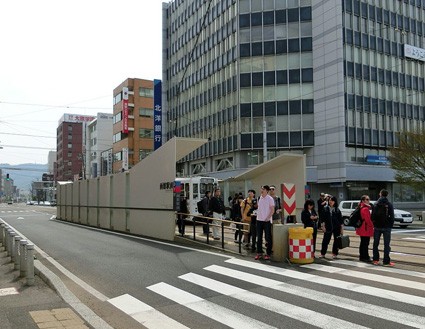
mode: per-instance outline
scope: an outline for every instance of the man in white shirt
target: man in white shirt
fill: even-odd
[[[268,194],[271,188],[267,185],[261,186],[261,195],[258,201],[257,218],[257,254],[255,258],[257,260],[264,258],[264,259],[269,261],[272,250],[272,238],[271,234],[272,218],[275,208],[275,203],[273,198]],[[262,240],[263,238],[263,230],[265,233],[265,238],[267,247],[266,254],[263,258]]]

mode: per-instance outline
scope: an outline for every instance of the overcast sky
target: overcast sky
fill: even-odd
[[[162,0],[77,0],[71,1],[49,0],[0,1],[0,147],[0,163],[18,164],[25,163],[47,164],[48,148],[56,150],[56,128],[63,113],[94,115],[99,112],[112,113],[112,90],[127,78],[161,79]]]

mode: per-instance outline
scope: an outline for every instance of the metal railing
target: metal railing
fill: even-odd
[[[14,265],[14,269],[20,271],[20,277],[26,279],[26,285],[30,286],[34,284],[34,244],[28,241],[15,232],[16,231],[12,227],[2,220],[0,218],[0,246],[4,247],[7,256],[11,256],[11,261]]]
[[[249,230],[250,223],[242,222],[238,222],[228,219],[219,219],[219,218],[203,216],[198,214],[184,213],[176,212],[176,216],[180,215],[182,216],[186,216],[188,217],[183,219],[186,223],[189,222],[193,225],[193,240],[196,241],[196,224],[207,225],[207,233],[211,227],[216,227],[221,228],[221,245],[222,249],[225,249],[225,230],[233,232],[238,232],[238,241],[239,253],[242,253],[242,238],[244,233],[249,233]],[[210,235],[206,233],[206,243],[210,245]],[[221,223],[218,225],[209,222],[216,221]],[[231,224],[235,224],[237,226],[232,228]],[[245,229],[246,226],[248,229]]]

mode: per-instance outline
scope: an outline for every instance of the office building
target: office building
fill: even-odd
[[[425,48],[423,38],[425,31],[425,3],[421,1],[336,0],[324,1],[300,0],[178,0],[163,4],[163,28],[164,34],[163,55],[164,121],[167,125],[165,138],[176,136],[210,138],[209,143],[184,159],[179,165],[180,171],[187,175],[206,173],[222,178],[230,177],[286,151],[306,154],[308,189],[313,197],[324,191],[343,199],[359,198],[363,194],[369,194],[375,199],[381,187],[389,189],[395,202],[405,203],[407,208],[424,205],[424,191],[414,191],[395,182],[394,173],[388,162],[389,149],[397,144],[397,132],[423,127],[425,118],[424,77]]]
[[[101,168],[101,153],[104,151],[112,148],[112,138],[113,114],[103,113],[97,113],[96,118],[88,124],[87,131],[88,131],[86,145],[86,154],[85,158],[88,164],[85,166],[87,178],[94,178],[100,176]]]
[[[55,151],[49,151],[48,154],[48,173],[53,174],[54,172],[55,163],[57,158],[57,155]]]
[[[134,78],[128,78],[113,90],[113,96],[113,153],[113,172],[115,173],[127,170],[151,153],[154,149],[154,81]]]
[[[84,175],[86,163],[85,154],[86,144],[85,146],[87,126],[95,117],[91,116],[75,114],[64,114],[58,122],[57,135],[57,154],[55,178],[56,181],[73,181],[83,177]]]

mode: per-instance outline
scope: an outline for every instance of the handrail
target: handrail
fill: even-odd
[[[166,208],[156,208],[136,207],[116,206],[107,206],[87,205],[80,205],[62,204],[57,204],[57,207],[80,207],[89,208],[108,209],[113,209],[132,210],[143,210],[162,211],[174,211],[174,209]]]
[[[224,249],[224,229],[233,230],[235,229],[225,226],[226,223],[239,225],[241,225],[234,230],[237,230],[239,232],[238,237],[239,253],[242,253],[242,247],[241,249],[242,240],[241,242],[242,237],[242,233],[249,233],[249,229],[242,229],[241,226],[250,226],[250,223],[242,222],[236,222],[232,220],[218,218],[205,216],[198,214],[186,213],[176,212],[176,215],[181,215],[186,216],[192,218],[183,218],[183,220],[193,223],[193,240],[196,241],[196,224],[207,225],[208,231],[210,226],[221,227],[222,231],[221,230],[222,235],[221,240],[222,249]],[[209,220],[214,220],[222,223],[219,225],[209,223]],[[206,219],[206,222],[202,221],[196,220],[197,218]],[[209,234],[207,234],[207,244],[209,244]]]

